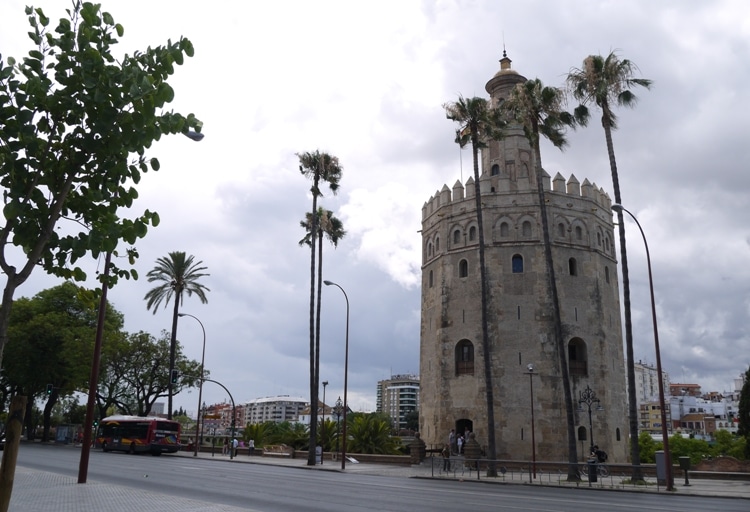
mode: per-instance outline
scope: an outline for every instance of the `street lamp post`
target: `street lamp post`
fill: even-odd
[[[339,451],[339,438],[340,418],[342,413],[343,407],[342,402],[340,396],[336,402],[334,409],[334,413],[337,418],[337,425],[336,448],[337,455]]]
[[[534,368],[534,364],[527,364],[527,373],[530,378],[530,399],[531,421],[531,427],[532,459],[532,464],[533,478],[536,479],[536,468],[535,445],[535,432],[534,409],[533,379],[533,377],[535,375]],[[531,482],[531,474],[530,476],[530,484]]]
[[[615,204],[610,208],[616,212],[621,211],[627,213],[635,222],[638,227],[643,239],[646,254],[650,293],[651,306],[657,369],[658,377],[658,385],[661,419],[661,424],[664,453],[666,465],[666,490],[670,491],[674,490],[672,473],[671,458],[669,447],[664,390],[657,322],[653,281],[650,256],[647,240],[644,232],[637,218],[629,211],[620,204]]]
[[[579,404],[586,404],[588,409],[589,426],[590,438],[590,450],[593,451],[594,441],[593,433],[592,414],[592,404],[597,403],[597,410],[602,410],[600,404],[600,400],[596,396],[595,392],[587,385],[586,389],[580,393]]]
[[[346,324],[345,347],[345,364],[344,387],[343,414],[344,425],[343,430],[342,452],[341,469],[345,470],[347,437],[347,394],[348,372],[348,361],[349,339],[349,302],[347,294],[341,286],[331,281],[324,280],[324,284],[327,286],[333,285],[340,289],[345,298],[346,304]]]
[[[178,316],[181,317],[186,316],[195,319],[200,325],[202,330],[203,336],[202,355],[201,359],[198,404],[196,423],[196,438],[194,446],[194,456],[197,456],[198,452],[198,447],[199,441],[198,436],[200,424],[200,415],[202,400],[202,391],[204,375],[204,364],[205,354],[206,334],[205,329],[202,323],[198,318],[191,314],[183,313],[179,313]]]
[[[201,419],[200,428],[201,426],[200,435],[200,443],[202,447],[205,427],[205,421],[206,411],[207,407],[205,402],[202,403]]]

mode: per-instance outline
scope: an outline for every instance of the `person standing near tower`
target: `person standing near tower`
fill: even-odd
[[[448,444],[449,448],[452,453],[455,453],[456,449],[456,438],[455,431],[456,430],[452,429],[451,430],[448,437]]]

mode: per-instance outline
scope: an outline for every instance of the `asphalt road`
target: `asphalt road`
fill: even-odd
[[[144,490],[163,494],[166,501],[172,495],[210,503],[234,506],[253,511],[296,512],[316,511],[347,512],[354,510],[392,511],[396,512],[517,511],[560,512],[573,511],[660,511],[664,510],[742,512],[750,510],[747,501],[734,499],[633,493],[619,491],[507,485],[470,481],[451,481],[392,477],[253,464],[230,463],[226,460],[196,459],[165,455],[159,457],[102,452],[91,450],[87,481],[119,485],[131,489],[134,494]],[[26,468],[72,476],[78,475],[81,450],[70,446],[23,444],[19,453],[18,464]]]

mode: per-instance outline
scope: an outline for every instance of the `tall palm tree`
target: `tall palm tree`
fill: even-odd
[[[572,68],[568,75],[567,83],[573,97],[581,103],[577,110],[581,116],[588,116],[587,104],[594,104],[602,110],[602,125],[604,130],[613,184],[615,203],[622,204],[617,168],[611,132],[617,128],[617,118],[612,110],[613,104],[634,108],[637,98],[630,89],[637,86],[649,89],[652,83],[651,79],[633,78],[638,66],[626,59],[620,59],[614,51],[606,57],[599,55],[591,55],[584,59],[582,69]],[[629,426],[631,443],[631,460],[633,467],[633,481],[644,480],[640,467],[640,453],[638,441],[638,415],[636,393],[629,278],[623,211],[618,209],[617,214],[620,246],[625,324],[626,357],[627,361]]]
[[[320,339],[320,328],[322,296],[323,238],[326,237],[336,249],[339,240],[344,237],[346,233],[343,227],[343,222],[334,216],[332,211],[318,207],[318,232],[317,295],[317,307],[315,325],[315,353],[316,383],[319,379]],[[305,237],[298,243],[301,245],[310,245],[312,242],[311,232],[313,221],[311,213],[307,212],[305,221],[301,221],[300,225],[307,230]]]
[[[206,292],[211,290],[198,281],[209,274],[202,272],[208,268],[201,266],[203,262],[194,263],[194,256],[186,256],[186,252],[176,251],[168,253],[168,257],[161,257],[156,260],[156,265],[147,275],[148,282],[159,282],[160,284],[148,291],[144,298],[147,302],[147,310],[153,309],[154,315],[163,301],[166,309],[168,303],[173,299],[173,312],[169,360],[170,380],[168,388],[168,419],[172,419],[172,404],[173,394],[172,373],[175,368],[175,360],[177,325],[180,306],[184,299],[185,293],[189,296],[195,294],[203,304],[207,303]]]
[[[495,461],[497,457],[495,434],[494,400],[488,314],[489,308],[489,289],[485,259],[485,246],[479,172],[479,149],[487,147],[486,140],[502,140],[504,124],[500,111],[487,100],[479,97],[465,98],[460,95],[457,101],[443,105],[447,118],[459,124],[461,128],[456,135],[456,142],[462,147],[470,143],[472,148],[476,212],[479,237],[479,258],[481,289],[481,313],[482,345],[486,394],[488,450],[489,463],[487,475],[496,476],[496,468]]]
[[[311,263],[310,272],[311,276],[310,293],[310,380],[311,410],[308,461],[308,465],[315,465],[316,461],[315,453],[317,428],[318,380],[318,359],[315,339],[315,298],[316,284],[315,280],[316,260],[316,241],[318,233],[317,198],[323,196],[320,186],[321,182],[328,184],[329,189],[335,194],[338,189],[343,169],[337,157],[316,150],[312,152],[298,153],[300,173],[311,180],[312,206],[311,212],[312,223],[310,231]]]
[[[553,315],[553,327],[564,391],[569,459],[568,480],[578,480],[576,468],[577,460],[573,402],[567,363],[567,352],[563,333],[558,294],[553,262],[546,204],[540,146],[540,135],[546,137],[556,148],[563,149],[567,143],[565,136],[565,129],[576,125],[577,119],[571,114],[563,110],[563,90],[551,87],[546,87],[538,78],[516,85],[503,105],[510,118],[521,124],[532,149],[535,161],[534,167],[543,236],[543,240],[548,286]],[[580,118],[580,122],[585,124],[585,118]]]

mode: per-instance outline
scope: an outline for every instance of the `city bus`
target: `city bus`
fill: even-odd
[[[144,417],[121,415],[105,417],[101,422],[97,432],[96,445],[104,451],[123,451],[131,453],[150,453],[154,455],[177,452],[180,448],[180,426],[178,422],[156,417]]]

